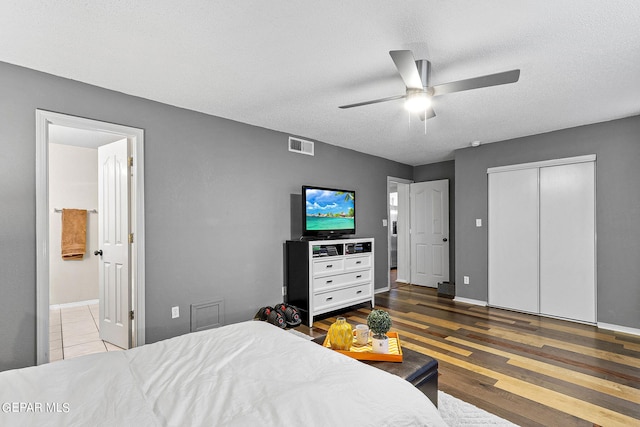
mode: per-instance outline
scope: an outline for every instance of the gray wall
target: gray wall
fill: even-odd
[[[343,187],[357,191],[357,235],[376,237],[376,289],[387,286],[387,229],[381,225],[386,215],[386,176],[412,178],[413,167],[317,142],[314,157],[288,152],[286,134],[185,110],[6,64],[0,62],[0,115],[2,122],[0,129],[0,237],[0,370],[35,364],[36,307],[35,188],[35,109],[42,109],[145,129],[146,274],[146,340],[151,342],[189,332],[189,304],[224,297],[226,324],[252,318],[259,307],[280,302],[283,282],[283,242],[291,237],[291,214],[296,208],[290,205],[303,184]],[[173,305],[180,305],[181,318],[172,320],[170,314]]]
[[[475,218],[483,218],[483,224],[487,224],[487,168],[520,163],[591,154],[597,154],[596,169],[597,285],[597,321],[634,328],[640,328],[640,179],[640,116],[630,118],[585,126],[459,150],[455,152],[456,206],[456,262],[457,296],[486,301],[488,265],[487,254],[488,236],[486,227],[475,228]],[[470,285],[462,285],[462,275],[470,275]]]
[[[456,243],[455,232],[455,160],[441,162],[414,167],[414,182],[421,182],[446,179],[450,180],[449,181],[449,236],[450,282],[455,282],[455,247]]]

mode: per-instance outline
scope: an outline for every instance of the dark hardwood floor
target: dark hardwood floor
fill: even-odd
[[[587,325],[457,302],[437,296],[435,289],[409,285],[401,285],[376,296],[376,307],[387,309],[393,318],[392,331],[398,332],[403,346],[433,357],[439,361],[439,389],[522,426],[623,426],[640,425],[640,337],[601,329]],[[327,317],[314,322],[313,328],[301,326],[300,330],[313,336],[324,335],[336,317]],[[366,305],[340,313],[353,325],[365,322],[370,309]]]

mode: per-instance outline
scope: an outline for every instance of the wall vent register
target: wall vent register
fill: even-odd
[[[314,142],[293,137],[289,137],[288,143],[289,151],[295,152],[308,155],[314,156]]]

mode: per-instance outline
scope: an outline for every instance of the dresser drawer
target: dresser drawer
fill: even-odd
[[[313,273],[314,277],[316,276],[336,273],[344,270],[344,258],[338,258],[336,259],[326,259],[315,261],[313,261]]]
[[[350,270],[364,268],[369,268],[371,265],[371,255],[365,255],[363,256],[357,256],[346,258],[344,266],[345,270]]]
[[[365,281],[369,282],[371,279],[371,269],[361,271],[314,278],[313,283],[313,292],[317,293],[318,291],[329,290],[333,288],[351,284],[361,283]]]
[[[371,283],[364,284],[345,288],[337,289],[332,291],[317,293],[313,295],[313,303],[316,311],[327,309],[332,307],[346,304],[371,297]]]

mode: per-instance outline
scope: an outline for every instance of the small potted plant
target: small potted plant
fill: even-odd
[[[392,323],[389,313],[383,310],[373,309],[367,317],[367,324],[374,335],[372,337],[373,353],[388,353],[388,346],[389,348],[388,339],[386,333],[390,330]]]

